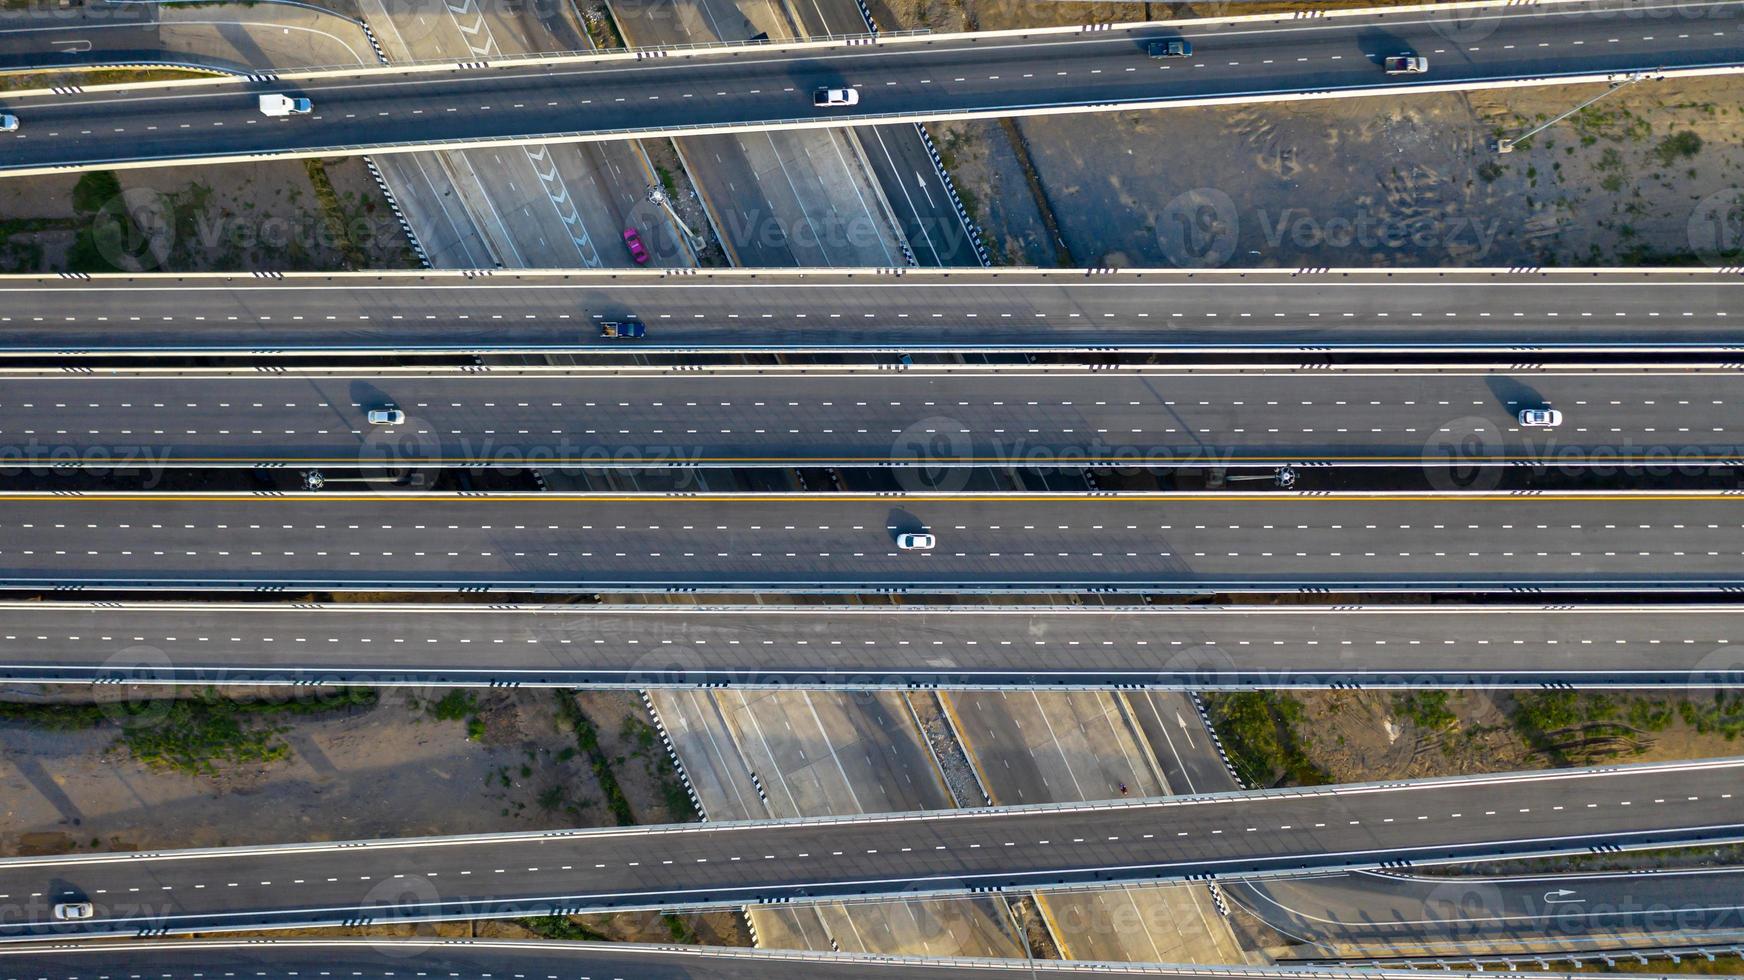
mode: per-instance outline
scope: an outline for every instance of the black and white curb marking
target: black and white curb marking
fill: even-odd
[[[1238,787],[1245,790],[1250,788],[1234,767],[1208,714],[1206,707],[1197,692],[1188,692],[1189,697],[1201,720],[1221,760]]]
[[[983,242],[981,231],[969,215],[960,197],[936,147],[923,125],[915,122],[915,127],[943,185],[954,209],[967,232],[981,265],[986,268],[991,265],[989,253]]]
[[[701,821],[706,822],[708,818],[705,808],[690,780],[682,762],[658,712],[647,691],[639,692],[662,743],[666,750],[678,776]]]
[[[409,244],[424,268],[435,268],[416,233],[406,218],[393,193],[379,169],[370,157],[363,157],[366,168],[377,184],[389,206],[391,211],[407,237]]]

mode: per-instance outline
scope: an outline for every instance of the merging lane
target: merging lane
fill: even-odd
[[[65,855],[0,859],[0,899],[7,901],[0,936],[34,938],[373,923],[428,918],[479,918],[637,908],[674,908],[1086,886],[1112,883],[1291,874],[1322,870],[1452,863],[1512,856],[1710,844],[1744,839],[1743,759],[1731,759],[1100,803],[769,821],[135,853]],[[92,901],[94,919],[59,923],[49,913],[55,901]]]
[[[1087,607],[527,605],[30,602],[0,604],[0,679],[9,682],[216,685],[457,685],[660,688],[739,686],[823,688],[963,688],[1148,686],[1188,690],[1294,687],[1744,687],[1743,607],[1719,605],[1627,606],[1091,606]]]
[[[1279,466],[1732,464],[1744,445],[1744,406],[1736,368],[1669,365],[1640,370],[1604,367],[1218,368],[930,368],[895,373],[875,368],[559,369],[441,369],[389,373],[120,371],[72,375],[59,370],[10,372],[0,393],[0,464],[183,467],[291,465],[349,468],[470,466],[627,468],[653,466],[746,467],[839,466],[918,467]],[[1563,411],[1560,428],[1521,426],[1520,410],[1546,407]],[[367,413],[390,406],[405,412],[400,425],[371,425]]]
[[[650,494],[317,493],[289,494],[15,493],[0,495],[0,588],[324,590],[385,588],[621,592],[707,591],[854,592],[1226,591],[1727,590],[1744,585],[1744,494],[1737,492],[1403,493]],[[939,539],[930,553],[897,550],[896,536],[926,529]]]
[[[1600,0],[1594,3],[1491,8],[1451,15],[1419,10],[1256,22],[1144,26],[1070,34],[929,38],[824,46],[791,51],[739,48],[728,52],[489,68],[343,73],[250,84],[218,83],[118,92],[42,95],[0,101],[24,122],[18,132],[0,137],[0,173],[256,157],[287,152],[322,156],[508,140],[552,142],[693,131],[745,131],[797,125],[860,125],[971,114],[1010,115],[1071,108],[1100,111],[1202,99],[1250,100],[1280,95],[1391,90],[1686,69],[1727,68],[1744,64],[1739,0]],[[312,116],[270,120],[255,107],[258,93],[287,90],[313,99]],[[854,85],[863,97],[852,112],[814,108],[812,91],[830,85]],[[1421,76],[1388,76],[1379,60],[1408,48],[1427,56],[1433,69]],[[1196,46],[1191,58],[1147,58],[1147,42],[1184,33]]]
[[[1744,272],[1670,268],[1630,270],[1213,271],[1125,270],[1103,272],[1021,269],[975,272],[795,270],[704,270],[690,275],[562,270],[488,275],[454,272],[180,276],[0,277],[0,353],[495,351],[555,350],[624,353],[623,343],[599,339],[596,320],[638,316],[649,326],[634,351],[823,350],[1119,350],[1322,351],[1330,349],[1441,351],[1685,350],[1744,351]]]

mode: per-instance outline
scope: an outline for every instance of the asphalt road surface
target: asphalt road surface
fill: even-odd
[[[708,271],[677,277],[578,270],[478,277],[456,272],[253,276],[0,277],[0,352],[110,352],[500,350],[626,351],[625,343],[599,339],[596,320],[637,316],[649,326],[633,351],[833,349],[924,350],[1040,350],[1181,349],[1321,351],[1329,349],[1554,351],[1567,349],[1744,350],[1744,274],[1696,269],[1617,271],[1476,270],[1287,272],[1123,271],[1108,274],[1018,269],[1009,271],[887,274],[814,270]]]
[[[30,602],[0,604],[0,678],[6,681],[197,684],[415,684],[618,686],[634,689],[733,686],[847,688],[928,686],[953,688],[1157,686],[1191,690],[1284,687],[1715,686],[1744,686],[1743,606],[1621,606],[1170,607],[676,606],[667,605],[489,606]],[[1199,727],[1192,708],[1174,707],[1174,716],[1153,719],[1166,736],[1175,725]],[[1221,783],[1188,775],[1180,790],[1225,788]]]
[[[332,155],[505,139],[617,138],[680,129],[758,130],[781,122],[861,124],[979,112],[1018,114],[1074,105],[1109,110],[1195,98],[1255,99],[1274,95],[1715,67],[1744,64],[1739,22],[1744,2],[1654,1],[1493,8],[1461,15],[1419,11],[1187,27],[1196,52],[1186,59],[1150,59],[1146,43],[1178,32],[1159,26],[1082,33],[853,45],[788,52],[744,48],[706,55],[484,69],[343,75],[254,84],[218,83],[165,89],[28,97],[5,100],[24,125],[1,140],[0,172],[247,157],[286,152]],[[258,112],[256,95],[276,90],[312,98],[312,116],[272,119]],[[1381,58],[1409,49],[1429,57],[1430,73],[1392,77],[1381,70]],[[852,110],[813,107],[814,89],[844,84],[859,89],[862,102]]]
[[[424,918],[485,918],[533,914],[944,894],[1459,862],[1522,855],[1707,844],[1744,839],[1743,758],[1687,762],[1091,804],[529,833],[136,853],[62,855],[0,859],[1,936],[36,938],[392,922]],[[50,908],[65,900],[93,902],[95,917],[75,922],[54,921]]]
[[[1309,877],[1231,883],[1225,887],[1226,898],[1286,936],[1337,956],[1461,955],[1492,949],[1588,949],[1735,941],[1744,928],[1744,872],[1732,867],[1695,870],[1522,876],[1447,877],[1366,871]]]
[[[1720,590],[1744,585],[1744,497],[1731,493],[1465,493],[1434,493],[618,494],[341,493],[285,494],[17,493],[0,495],[0,586],[16,588],[365,589],[395,588],[617,592],[684,591],[927,592],[1343,590]],[[924,530],[937,535],[934,551],[899,551],[896,536]]]
[[[147,971],[154,977],[342,975],[376,980],[410,975],[460,977],[540,977],[555,980],[630,978],[637,980],[860,980],[869,976],[891,980],[989,980],[1034,974],[1052,976],[1134,976],[1194,980],[1322,980],[1329,974],[1315,969],[1194,966],[1151,964],[918,958],[764,950],[502,940],[410,940],[377,938],[368,940],[334,939],[158,942],[0,948],[0,980],[82,980]],[[1338,977],[1366,980],[1420,980],[1421,973],[1388,970],[1340,971]],[[1456,971],[1435,974],[1453,980],[1471,980],[1488,975]],[[1551,974],[1508,974],[1526,980]]]
[[[1744,441],[1744,407],[1736,368],[1600,368],[1104,368],[937,368],[894,372],[873,368],[626,369],[596,372],[451,369],[392,373],[196,374],[180,371],[14,373],[0,393],[0,464],[68,464],[133,459],[154,467],[293,465],[344,468],[474,466],[587,468],[861,466],[939,469],[980,466],[1289,466],[1729,464],[1739,459]],[[1520,411],[1551,407],[1564,413],[1559,428],[1523,426]],[[368,412],[391,407],[405,412],[401,425],[370,424]]]

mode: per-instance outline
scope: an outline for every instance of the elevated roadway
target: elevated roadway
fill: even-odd
[[[375,372],[136,370],[70,374],[61,369],[8,372],[0,399],[0,464],[189,467],[313,466],[335,468],[480,466],[566,468],[867,466],[880,467],[1339,466],[1730,465],[1744,458],[1744,400],[1736,397],[1741,375],[1734,367],[1337,367],[936,367],[894,372],[881,368],[422,369]],[[1532,428],[1518,422],[1521,410],[1546,407],[1563,412],[1560,428]],[[368,413],[392,406],[404,411],[403,425],[370,424]]]
[[[613,494],[341,493],[294,494],[16,493],[0,495],[0,588],[285,590],[386,589],[586,591],[1005,592],[1400,591],[1731,590],[1744,584],[1744,494],[1728,492],[1444,493]],[[897,550],[897,535],[923,529],[937,534],[938,547],[929,553]]]
[[[1736,0],[1598,0],[1594,3],[1484,7],[1455,22],[1447,13],[1417,9],[1225,22],[1119,25],[1107,30],[877,39],[876,43],[832,43],[616,55],[481,67],[455,61],[418,69],[349,70],[291,75],[270,83],[202,83],[128,90],[13,97],[4,104],[24,121],[19,132],[0,138],[0,172],[17,173],[247,159],[273,155],[330,156],[521,141],[556,142],[1068,111],[1094,111],[1341,94],[1375,94],[1626,77],[1630,73],[1731,71],[1744,65]],[[258,93],[288,90],[314,100],[312,116],[266,119],[255,106]],[[1433,68],[1421,76],[1388,76],[1380,59],[1408,48],[1427,56]],[[813,107],[815,88],[855,86],[863,98],[852,110]],[[1147,42],[1185,34],[1196,49],[1187,59],[1150,59]]]
[[[659,688],[714,687],[882,688],[1151,687],[1191,690],[1302,687],[1744,687],[1744,607],[1724,605],[1616,606],[1090,606],[1086,607],[527,605],[30,602],[0,604],[0,680],[13,682],[214,685],[456,685]]]
[[[1020,269],[974,272],[794,270],[708,270],[686,275],[565,270],[480,275],[458,272],[80,277],[0,276],[0,354],[316,353],[560,351],[622,354],[624,344],[598,338],[597,320],[638,316],[649,325],[637,352],[853,350],[904,351],[1435,351],[1663,351],[1735,353],[1744,350],[1744,275],[1737,270],[1669,268],[1629,270],[1513,270],[1503,269],[1255,271],[1120,270],[1088,275],[1083,271]]]
[[[1083,804],[801,819],[134,853],[64,855],[0,859],[0,892],[10,911],[0,935],[20,939],[498,917],[640,908],[677,908],[1097,886],[1112,883],[1296,874],[1323,870],[1452,863],[1503,857],[1713,844],[1744,839],[1743,758]],[[95,917],[70,923],[51,918],[54,902],[92,901]]]
[[[632,977],[636,980],[859,980],[870,977],[891,980],[998,980],[1015,976],[1083,977],[1130,976],[1177,980],[1420,980],[1421,973],[1397,970],[1185,966],[1162,964],[901,957],[748,949],[538,941],[377,939],[216,940],[136,942],[0,947],[0,980],[74,980],[146,970],[165,976],[222,974],[236,976],[334,974],[361,976],[443,975],[456,976]],[[1519,980],[1571,980],[1571,975],[1509,973]],[[1454,980],[1475,980],[1492,975],[1454,971],[1436,974]]]

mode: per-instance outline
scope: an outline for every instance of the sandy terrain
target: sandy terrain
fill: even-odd
[[[1693,80],[1644,84],[1618,93],[1502,157],[1488,149],[1494,137],[1520,131],[1595,94],[1591,87],[1137,113],[1028,119],[1020,122],[1069,246],[1080,264],[1210,266],[1564,265],[1681,262],[1738,249],[1738,191],[1744,148],[1737,138],[1739,81]]]
[[[282,762],[221,766],[214,777],[150,769],[115,745],[125,713],[113,710],[103,724],[88,730],[54,731],[21,721],[0,721],[0,855],[92,848],[114,850],[519,830],[609,824],[597,782],[556,713],[551,691],[476,691],[482,736],[470,739],[467,720],[440,721],[402,692],[387,690],[375,707],[292,717],[264,716],[260,723],[286,727],[279,737],[290,751]]]
[[[118,171],[111,177],[61,175],[0,179],[0,272],[269,270],[273,271],[417,267],[403,232],[360,158],[341,158],[322,162],[280,161],[154,171]]]

